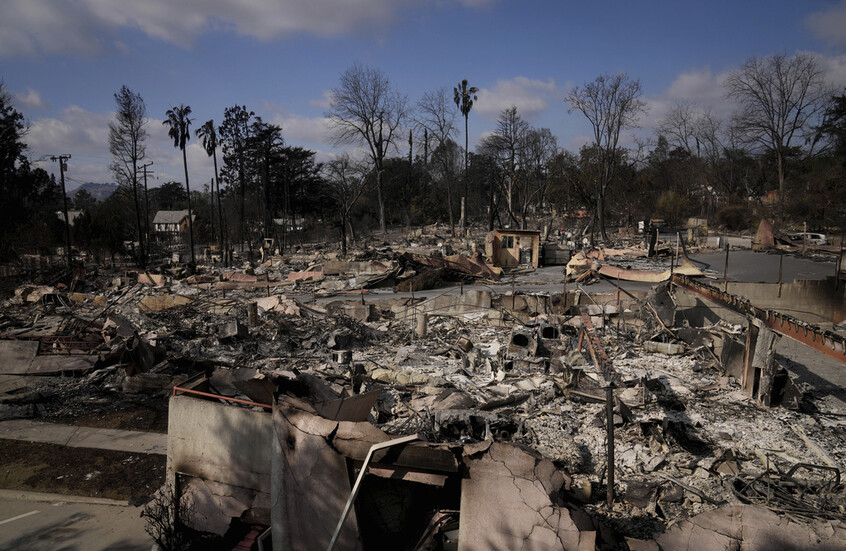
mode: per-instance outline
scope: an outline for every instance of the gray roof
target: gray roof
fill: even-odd
[[[184,210],[179,210],[175,211],[161,210],[156,213],[153,222],[155,224],[178,224],[188,216],[188,209]]]

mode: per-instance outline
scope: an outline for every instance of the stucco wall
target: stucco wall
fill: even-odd
[[[274,436],[270,412],[253,410],[196,398],[185,395],[170,397],[168,432],[168,477],[177,472],[208,480],[270,493],[271,458]]]

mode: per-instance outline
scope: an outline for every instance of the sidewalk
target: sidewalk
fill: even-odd
[[[6,439],[57,444],[65,446],[111,450],[128,452],[167,455],[167,434],[111,429],[84,427],[20,419],[0,421],[0,439]]]

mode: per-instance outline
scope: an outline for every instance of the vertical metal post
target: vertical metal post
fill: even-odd
[[[515,308],[515,299],[516,301],[515,292],[515,277],[512,273],[511,287],[512,295],[512,310],[516,309]]]
[[[147,179],[148,171],[148,167],[153,166],[153,160],[148,163],[144,164],[138,168],[143,169],[144,179],[145,205],[145,237],[147,245],[146,249],[149,255],[149,242],[150,238],[149,223],[149,210],[148,187]]]
[[[620,299],[621,301],[620,293],[619,274],[616,279],[616,305],[618,310],[617,314],[620,315]]]
[[[680,242],[681,238],[680,236],[680,232],[677,232],[677,238],[675,250],[674,254],[675,262],[679,265],[681,264],[680,263],[678,259],[679,257]]]
[[[727,292],[727,283],[728,285],[727,276],[728,271],[729,253],[729,245],[727,240],[726,245],[726,250],[724,270],[724,292]]]
[[[803,227],[803,241],[802,252],[802,256],[806,255],[807,242],[808,238],[807,231],[807,222],[804,222]]]
[[[783,254],[784,253],[780,254],[779,268],[778,291],[777,295],[780,299],[782,293],[783,273]]]
[[[415,328],[415,324],[417,315],[417,311],[415,299],[414,297],[413,282],[410,285],[410,290],[412,306],[413,309],[411,319],[411,331],[413,332]],[[363,293],[362,296],[363,298]]]
[[[606,393],[607,440],[607,488],[606,503],[609,508],[613,507],[614,495],[614,478],[615,464],[614,441],[614,434],[613,411],[614,401],[613,386],[610,385],[605,387]]]

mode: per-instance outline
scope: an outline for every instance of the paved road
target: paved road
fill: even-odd
[[[729,254],[728,265],[728,281],[771,283],[777,283],[779,279],[779,267],[780,255],[751,251],[737,251],[731,250]],[[823,279],[834,275],[835,267],[834,261],[817,261],[789,255],[783,255],[783,263],[782,282],[789,283],[796,279],[815,280]],[[690,255],[692,259],[702,268],[715,271],[719,274],[721,280],[725,265],[725,252]]]
[[[141,508],[137,507],[88,503],[73,503],[62,499],[73,499],[47,494],[27,494],[29,499],[7,497],[5,492],[0,497],[0,550],[53,551],[150,551],[153,541],[144,531],[144,520],[140,516]],[[43,497],[44,501],[33,501]]]

